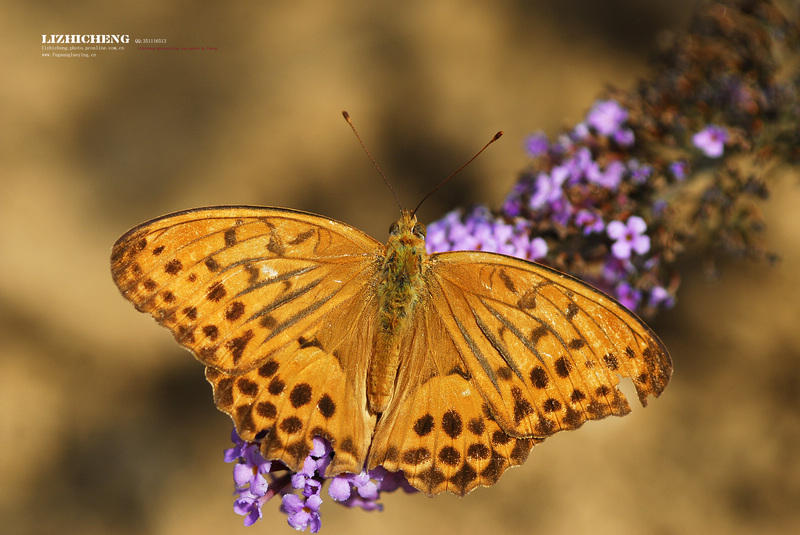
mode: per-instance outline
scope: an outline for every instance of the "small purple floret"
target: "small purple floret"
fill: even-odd
[[[588,180],[612,191],[617,190],[622,180],[623,175],[626,170],[625,165],[620,161],[616,160],[611,162],[603,169],[596,163],[592,162],[586,171],[586,175]]]
[[[606,228],[601,215],[598,212],[586,209],[583,209],[578,212],[575,217],[575,222],[577,226],[581,228],[584,235],[587,235],[593,233],[600,233]]]
[[[666,289],[660,286],[655,286],[650,292],[649,301],[649,305],[653,307],[664,306],[662,307],[670,308],[674,306],[675,302],[674,296]]]
[[[629,259],[632,251],[641,255],[646,253],[650,248],[650,238],[645,233],[647,226],[644,220],[638,216],[630,216],[626,224],[616,220],[608,223],[606,230],[607,234],[614,242],[612,246],[612,252],[615,257],[619,259]]]
[[[627,128],[622,128],[613,133],[613,137],[614,141],[621,147],[629,147],[633,145],[635,141],[635,137],[634,133],[631,129]]]
[[[668,167],[670,172],[674,177],[677,181],[682,181],[686,178],[688,174],[689,166],[688,162],[683,160],[679,160],[671,163]]]
[[[613,100],[605,100],[596,102],[588,114],[585,122],[600,134],[606,136],[611,136],[617,132],[628,117],[628,111]]]
[[[717,158],[721,157],[724,151],[724,146],[728,139],[728,131],[723,127],[711,124],[692,136],[693,145],[710,158]]]
[[[319,510],[322,503],[321,496],[314,494],[304,499],[294,494],[285,494],[282,500],[284,508],[288,515],[288,522],[290,526],[297,530],[303,530],[310,528],[310,533],[317,533],[321,526],[321,520]]]
[[[538,132],[527,137],[524,142],[527,153],[532,157],[537,157],[545,155],[549,148],[549,141],[546,135],[542,132]]]
[[[641,297],[641,292],[632,287],[628,282],[621,282],[616,286],[615,292],[617,300],[626,307],[631,310],[635,310],[639,304]]]

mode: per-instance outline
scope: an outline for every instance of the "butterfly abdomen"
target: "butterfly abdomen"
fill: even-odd
[[[368,373],[368,398],[370,410],[376,414],[384,412],[391,398],[400,361],[400,353],[401,343],[411,324],[415,308],[424,297],[424,268],[426,256],[424,237],[414,233],[416,220],[405,211],[402,219],[393,226],[386,250],[386,254],[378,286],[378,321]]]

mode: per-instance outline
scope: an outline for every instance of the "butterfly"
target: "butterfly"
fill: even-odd
[[[347,224],[318,215],[284,208],[217,206],[172,213],[129,230],[114,245],[111,260],[112,276],[123,296],[166,328],[205,365],[217,408],[230,415],[242,440],[259,443],[262,454],[298,472],[316,437],[326,438],[335,450],[326,477],[380,467],[403,472],[410,484],[431,496],[447,491],[462,496],[480,485],[492,486],[509,467],[524,463],[533,445],[558,431],[576,429],[586,421],[627,414],[631,408],[617,386],[622,376],[632,380],[642,405],[665,389],[673,367],[665,346],[641,320],[609,296],[568,275],[528,261],[488,252],[467,251],[426,254],[424,226],[406,209],[391,227],[386,246]]]

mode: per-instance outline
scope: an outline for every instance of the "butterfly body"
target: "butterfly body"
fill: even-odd
[[[523,463],[533,445],[557,431],[577,428],[585,422],[631,411],[617,385],[622,377],[630,377],[642,404],[665,389],[673,367],[662,343],[643,322],[611,298],[572,277],[533,263],[497,254],[466,251],[426,255],[423,227],[406,211],[395,225],[385,246],[351,226],[318,215],[282,208],[219,206],[174,213],[140,225],[122,236],[112,248],[112,277],[124,296],[166,328],[205,365],[217,407],[231,416],[242,439],[260,443],[262,454],[298,471],[316,436],[329,440],[335,452],[326,476],[383,466],[390,471],[402,470],[411,484],[431,496],[446,491],[462,495],[481,485],[493,485],[507,468]]]
[[[424,238],[425,228],[416,222],[416,217],[404,210],[401,219],[392,225],[381,272],[381,278],[378,288],[378,326],[375,336],[374,350],[370,362],[368,377],[368,397],[370,409],[373,413],[379,414],[385,411],[392,393],[400,360],[401,342],[411,325],[415,308],[424,297],[425,289],[424,273],[427,261]]]

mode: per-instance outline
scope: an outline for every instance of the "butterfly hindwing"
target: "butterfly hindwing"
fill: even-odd
[[[316,436],[328,439],[336,454],[328,469],[329,477],[344,472],[360,472],[365,463],[376,418],[366,410],[366,367],[363,363],[369,358],[373,322],[364,320],[367,315],[374,314],[375,302],[363,301],[357,293],[337,309],[334,317],[328,317],[298,340],[273,355],[258,368],[237,376],[224,373],[214,368],[206,367],[206,377],[213,384],[215,404],[233,418],[238,433],[244,440],[261,443],[261,451],[265,458],[281,460],[294,471],[298,471],[312,447],[312,439]]]
[[[370,469],[380,465],[392,471],[401,470],[412,485],[430,496],[447,491],[462,496],[480,485],[492,486],[507,468],[523,463],[536,439],[511,437],[502,430],[492,415],[488,405],[475,387],[471,377],[451,338],[443,335],[446,331],[442,319],[433,307],[425,306],[420,310],[404,348],[405,364],[399,371],[394,396],[386,413],[381,416],[375,431],[369,462]]]

